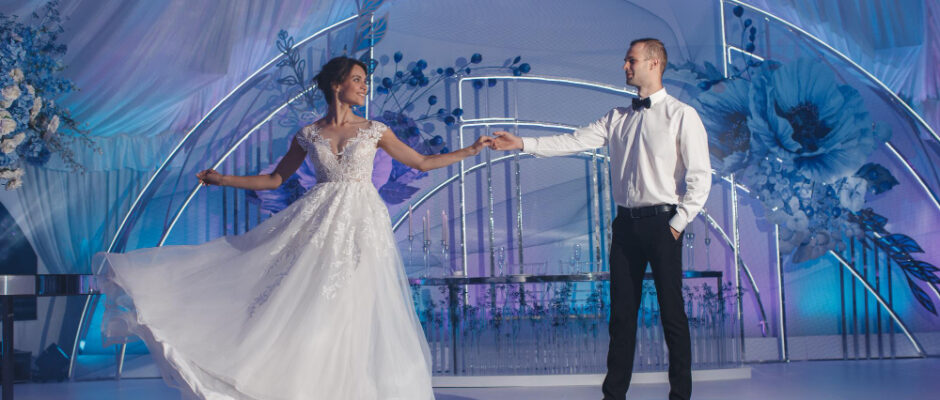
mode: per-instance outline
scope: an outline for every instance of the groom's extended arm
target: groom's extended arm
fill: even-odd
[[[496,138],[492,147],[497,150],[521,150],[539,157],[547,157],[573,154],[578,152],[606,146],[610,133],[610,125],[613,112],[609,112],[602,118],[584,127],[577,129],[573,133],[536,138],[526,137],[521,138],[504,131],[493,132]]]

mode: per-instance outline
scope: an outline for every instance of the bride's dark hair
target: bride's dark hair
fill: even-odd
[[[339,56],[330,60],[324,65],[321,70],[313,79],[320,91],[322,91],[327,102],[331,102],[335,96],[333,86],[341,83],[347,79],[353,67],[357,65],[367,72],[368,70],[365,64],[358,60],[344,56]]]

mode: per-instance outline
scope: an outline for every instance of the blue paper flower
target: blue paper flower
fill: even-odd
[[[748,119],[750,115],[750,83],[742,79],[734,79],[720,82],[713,87],[699,96],[694,104],[699,111],[708,134],[710,154],[713,168],[723,176],[738,171],[750,161],[751,148],[752,142]]]
[[[886,140],[891,135],[885,129],[874,127],[865,110],[859,93],[853,87],[838,84],[832,72],[813,60],[802,59],[778,68],[762,68],[751,89],[751,115],[748,125],[755,140],[772,155],[792,162],[806,177],[816,181],[832,182],[841,177],[849,176],[859,169],[878,144]]]

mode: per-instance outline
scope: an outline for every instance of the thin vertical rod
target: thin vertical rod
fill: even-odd
[[[517,272],[523,275],[524,271],[523,226],[523,194],[521,178],[521,166],[520,161],[521,155],[517,152],[513,158],[513,162],[515,178],[515,184],[517,203],[517,211],[516,216],[517,222],[516,226],[517,230],[517,240],[519,272]]]
[[[745,361],[745,331],[743,321],[743,294],[741,282],[740,251],[740,242],[738,222],[738,212],[737,208],[738,204],[737,193],[734,174],[729,174],[731,192],[732,222],[732,231],[734,250],[733,248],[735,279],[735,289],[737,305],[737,316],[740,333],[740,340],[741,362]]]
[[[854,358],[858,359],[860,351],[859,347],[858,328],[858,311],[857,302],[856,285],[853,280],[851,293],[852,299],[852,322],[851,326],[852,330]],[[850,260],[852,270],[857,270],[856,265],[855,243],[854,239],[850,239],[850,249],[851,255]]]
[[[863,291],[864,322],[863,322],[865,349],[865,355],[867,359],[871,358],[870,322],[870,320],[868,293]],[[868,283],[868,269],[867,252],[864,243],[860,242],[860,249],[862,257],[863,279]]]
[[[728,77],[728,54],[726,34],[725,21],[724,0],[719,0],[720,26],[720,34],[722,45],[721,51],[722,53],[722,57],[723,76]]]
[[[876,329],[877,339],[878,357],[883,359],[884,353],[882,331],[882,324],[881,307],[875,307],[876,317]],[[871,247],[875,273],[875,282],[876,290],[880,295],[881,285],[881,273],[877,247],[872,242]]]
[[[591,235],[593,240],[591,266],[591,272],[596,272],[600,271],[600,265],[602,258],[601,248],[602,244],[601,237],[601,233],[602,225],[600,219],[600,200],[599,173],[597,149],[593,149],[590,161],[591,165],[590,171],[591,175],[591,209],[592,217]]]
[[[488,236],[489,248],[489,259],[490,261],[489,276],[495,276],[496,269],[495,250],[495,205],[492,178],[492,170],[491,153],[488,149],[484,149],[486,168],[485,166],[486,175],[485,173],[487,189],[487,202],[488,228],[489,232]]]
[[[375,42],[375,30],[374,19],[375,15],[374,12],[369,14],[370,24],[369,33],[370,31],[369,46],[369,66],[373,66]],[[369,73],[369,95],[366,100],[365,105],[365,118],[369,119],[370,104],[374,96],[374,67],[372,73]]]
[[[779,329],[779,338],[781,361],[790,362],[788,347],[786,309],[784,274],[780,248],[779,224],[774,226],[775,246],[775,258],[777,270],[777,277],[778,305],[779,309],[778,311],[779,319],[778,323]]]
[[[600,178],[602,183],[602,191],[601,196],[604,214],[604,219],[601,226],[602,230],[602,236],[603,240],[601,246],[603,253],[600,266],[598,268],[599,271],[604,271],[610,269],[604,267],[608,261],[609,257],[609,247],[611,230],[610,226],[613,217],[612,212],[613,208],[611,202],[612,202],[611,183],[609,171],[609,157],[601,157],[601,174]]]
[[[846,309],[846,298],[844,269],[840,268],[839,271],[840,295],[841,325],[841,336],[843,360],[848,360],[847,320]]]
[[[885,267],[887,279],[888,293],[888,307],[893,309],[893,295],[891,263],[887,253],[885,253]],[[896,350],[895,335],[896,331],[895,324],[892,320],[889,324],[889,338],[890,354],[891,358],[896,358]]]

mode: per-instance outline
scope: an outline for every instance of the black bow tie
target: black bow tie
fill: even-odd
[[[643,99],[633,98],[632,101],[632,107],[634,111],[637,111],[641,109],[639,108],[645,108],[649,109],[651,106],[651,101],[649,97]]]

